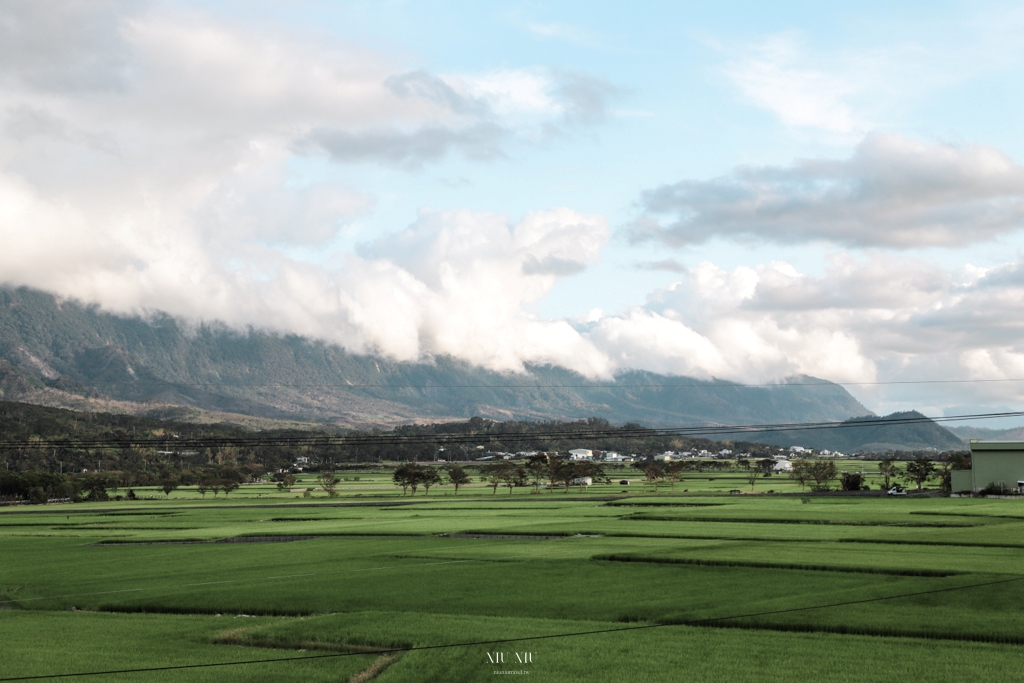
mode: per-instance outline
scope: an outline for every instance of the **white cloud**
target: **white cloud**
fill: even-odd
[[[725,74],[739,89],[746,100],[774,113],[784,125],[794,127],[812,127],[835,133],[849,134],[868,130],[874,126],[854,112],[848,100],[850,96],[856,94],[860,86],[852,80],[849,74],[830,72],[802,64],[807,61],[793,35],[772,36],[760,44],[751,47],[743,58],[731,61],[725,68]]]
[[[424,212],[409,229],[366,246],[359,254],[344,255],[330,268],[291,261],[276,251],[253,249],[243,253],[247,266],[233,269],[208,255],[201,235],[182,233],[173,241],[123,224],[117,234],[96,242],[80,230],[71,242],[64,239],[68,224],[82,225],[82,216],[34,206],[28,194],[2,193],[8,186],[0,184],[0,226],[21,225],[19,231],[0,230],[7,248],[0,254],[0,270],[9,280],[104,304],[109,310],[131,312],[154,308],[192,319],[220,320],[237,327],[254,326],[300,334],[341,344],[352,351],[378,354],[401,360],[422,360],[434,355],[450,355],[497,371],[521,371],[525,363],[553,363],[592,376],[609,376],[611,368],[604,356],[565,321],[541,321],[524,309],[548,293],[567,263],[581,269],[594,262],[609,233],[603,219],[562,209],[530,213],[514,226],[498,215],[467,212]],[[527,268],[528,264],[555,262],[558,268]],[[31,264],[46,260],[52,268],[40,269]]]
[[[772,113],[787,129],[804,137],[810,135],[824,142],[851,142],[871,129],[907,125],[907,113],[924,104],[933,93],[1019,64],[1022,54],[1019,36],[1024,14],[1002,8],[995,12],[971,12],[971,19],[952,22],[918,22],[900,27],[887,21],[885,33],[872,41],[873,31],[857,31],[858,44],[842,41],[813,45],[811,38],[796,32],[778,33],[748,44],[713,45],[726,59],[719,71],[745,102]]]
[[[804,279],[787,264],[778,263],[755,268],[739,267],[729,273],[707,262],[687,270],[685,278],[667,288],[653,293],[646,304],[620,317],[607,317],[596,326],[590,338],[621,367],[634,367],[673,374],[740,381],[772,381],[798,374],[809,374],[837,380],[855,381],[873,377],[875,369],[855,335],[834,325],[835,320],[805,310],[796,315],[789,311],[761,307],[765,283],[781,277]]]
[[[701,242],[715,236],[734,236],[785,243],[821,240],[852,246],[878,246],[904,249],[931,246],[951,247],[990,239],[1024,226],[1024,168],[996,149],[981,145],[959,146],[918,142],[896,135],[870,134],[858,146],[849,160],[819,159],[798,160],[788,167],[739,167],[729,176],[708,181],[684,181],[645,192],[641,200],[645,215],[633,228],[633,239],[656,238],[675,245]],[[657,222],[662,215],[668,217],[668,223]]]
[[[1001,381],[1024,378],[1024,265],[1016,262],[984,269],[968,265],[952,271],[915,259],[874,252],[855,257],[844,252],[833,255],[823,276],[807,275],[784,261],[725,270],[706,262],[686,270],[678,282],[652,293],[645,304],[620,315],[604,316],[588,325],[588,337],[616,368],[638,368],[665,373],[748,382],[769,382],[801,374],[843,382],[907,381],[911,384],[856,388],[856,394],[888,410],[922,407],[920,380],[991,380],[981,384],[927,385],[928,407],[982,405],[987,401],[1024,401],[1024,383]]]
[[[0,7],[0,238],[0,282],[34,286],[125,312],[160,309],[190,319],[214,319],[307,335],[408,361],[445,353],[495,370],[516,371],[526,363],[557,363],[592,376],[607,376],[607,360],[566,321],[543,322],[525,311],[564,277],[594,264],[609,234],[603,219],[563,209],[533,212],[513,226],[503,217],[484,213],[424,211],[410,228],[349,254],[323,252],[345,226],[373,209],[375,197],[333,182],[310,182],[293,174],[294,161],[304,155],[328,156],[336,162],[369,161],[414,168],[454,153],[480,160],[502,155],[505,145],[537,139],[600,119],[612,89],[598,79],[549,69],[511,68],[480,74],[436,74],[398,64],[390,56],[355,46],[158,4],[101,1],[96,3],[6,4]],[[290,257],[312,247],[322,249],[316,265]]]
[[[410,227],[348,253],[323,252],[316,265],[289,257],[303,248],[329,248],[338,230],[372,210],[378,199],[351,187],[301,181],[288,171],[302,154],[414,168],[456,153],[478,160],[499,157],[512,145],[541,139],[603,118],[614,90],[600,79],[550,69],[510,68],[473,74],[433,74],[372,51],[144,3],[4,4],[0,16],[0,278],[130,312],[159,309],[178,316],[285,330],[408,361],[446,354],[492,369],[515,372],[528,363],[554,363],[599,379],[626,367],[750,382],[803,374],[860,382],[928,366],[968,377],[998,378],[1021,372],[1024,269],[1020,265],[949,270],[875,252],[857,258],[837,253],[824,276],[810,276],[783,262],[726,270],[706,262],[691,268],[668,257],[639,266],[676,273],[681,280],[619,316],[595,309],[575,320],[541,320],[528,311],[564,278],[592,267],[609,235],[604,219],[562,208],[533,212],[516,221],[484,212],[423,210]],[[699,242],[718,235],[785,242],[815,240],[874,247],[956,246],[1018,229],[1024,205],[1024,170],[992,147],[922,144],[896,136],[871,135],[848,160],[803,160],[783,168],[740,168],[724,179],[686,182],[653,190],[642,198],[649,235],[674,245]],[[763,57],[762,81],[778,78],[777,91],[748,82],[749,91],[797,125],[854,131],[865,120],[847,102],[856,88],[848,82],[826,83],[821,72],[791,62],[784,52]]]

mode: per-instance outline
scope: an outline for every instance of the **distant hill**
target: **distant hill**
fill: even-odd
[[[704,381],[631,370],[618,375],[613,383],[595,383],[561,367],[533,366],[524,375],[502,375],[450,358],[437,358],[429,363],[401,363],[349,353],[337,346],[295,336],[251,330],[244,334],[219,325],[189,326],[160,313],[147,318],[118,316],[26,288],[0,288],[0,398],[52,406],[144,414],[190,419],[210,410],[222,416],[253,416],[278,420],[312,420],[347,426],[393,425],[412,422],[463,419],[476,415],[499,420],[522,419],[571,420],[594,416],[618,423],[633,422],[654,426],[674,425],[838,421],[871,413],[842,387],[804,376],[770,387],[745,387],[722,381]]]
[[[949,430],[915,411],[894,413],[880,418],[861,417],[844,421],[839,427],[798,431],[780,431],[762,435],[745,435],[744,439],[755,442],[783,446],[798,445],[811,448],[837,451],[848,454],[859,452],[882,452],[890,450],[922,450],[935,449],[941,451],[967,449],[964,440]],[[900,421],[917,418],[923,421],[908,424]],[[878,420],[894,422],[892,424],[879,424]],[[870,419],[870,424],[858,425]]]
[[[966,442],[971,439],[988,440],[1000,440],[1015,441],[1024,440],[1024,427],[1017,427],[1005,429],[997,429],[969,426],[950,427],[950,430]]]

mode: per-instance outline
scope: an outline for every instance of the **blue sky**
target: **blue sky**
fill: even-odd
[[[161,309],[183,317],[295,332],[411,362],[446,353],[504,372],[520,372],[531,363],[556,363],[597,378],[631,367],[690,376],[765,383],[801,373],[847,383],[868,407],[881,412],[914,407],[937,415],[1021,407],[1024,369],[1019,323],[1024,294],[1020,228],[1024,222],[1024,140],[1021,133],[1024,8],[1012,3],[730,3],[550,3],[110,2],[56,4],[45,12],[24,3],[0,7],[0,164],[2,278],[129,312]],[[871,384],[923,380],[987,380],[939,386]]]

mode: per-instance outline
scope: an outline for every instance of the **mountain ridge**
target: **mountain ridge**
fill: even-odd
[[[279,420],[310,420],[346,426],[387,426],[418,421],[456,420],[478,415],[495,419],[576,419],[594,416],[620,423],[631,422],[655,426],[686,424],[752,424],[839,421],[871,413],[841,386],[808,377],[796,377],[774,385],[753,387],[717,380],[700,380],[629,369],[617,374],[614,382],[594,382],[563,368],[545,365],[528,366],[523,374],[507,375],[479,368],[454,358],[440,357],[415,364],[350,353],[338,346],[293,335],[250,329],[243,333],[216,323],[191,326],[159,311],[147,317],[118,315],[29,288],[0,287],[0,398],[46,404],[72,403],[117,405],[126,410],[166,410],[174,407]]]
[[[849,454],[857,452],[881,452],[901,450],[922,450],[953,451],[966,449],[966,443],[960,436],[916,411],[902,411],[879,417],[857,417],[846,420],[836,426],[810,430],[783,430],[743,437],[750,441],[780,446],[799,445],[821,450],[825,449]]]

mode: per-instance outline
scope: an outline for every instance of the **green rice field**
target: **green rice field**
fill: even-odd
[[[917,497],[810,495],[783,477],[759,480],[753,492],[740,474],[700,474],[644,491],[640,475],[609,472],[631,483],[556,490],[470,486],[455,494],[446,486],[404,497],[383,474],[367,470],[340,483],[338,497],[327,498],[310,475],[285,492],[269,484],[245,485],[226,499],[183,487],[166,497],[162,491],[136,489],[137,501],[0,507],[0,681],[66,674],[96,674],[51,680],[116,681],[486,681],[509,675],[547,681],[786,681],[810,677],[822,681],[967,680],[984,677],[1024,681],[1024,500]]]

